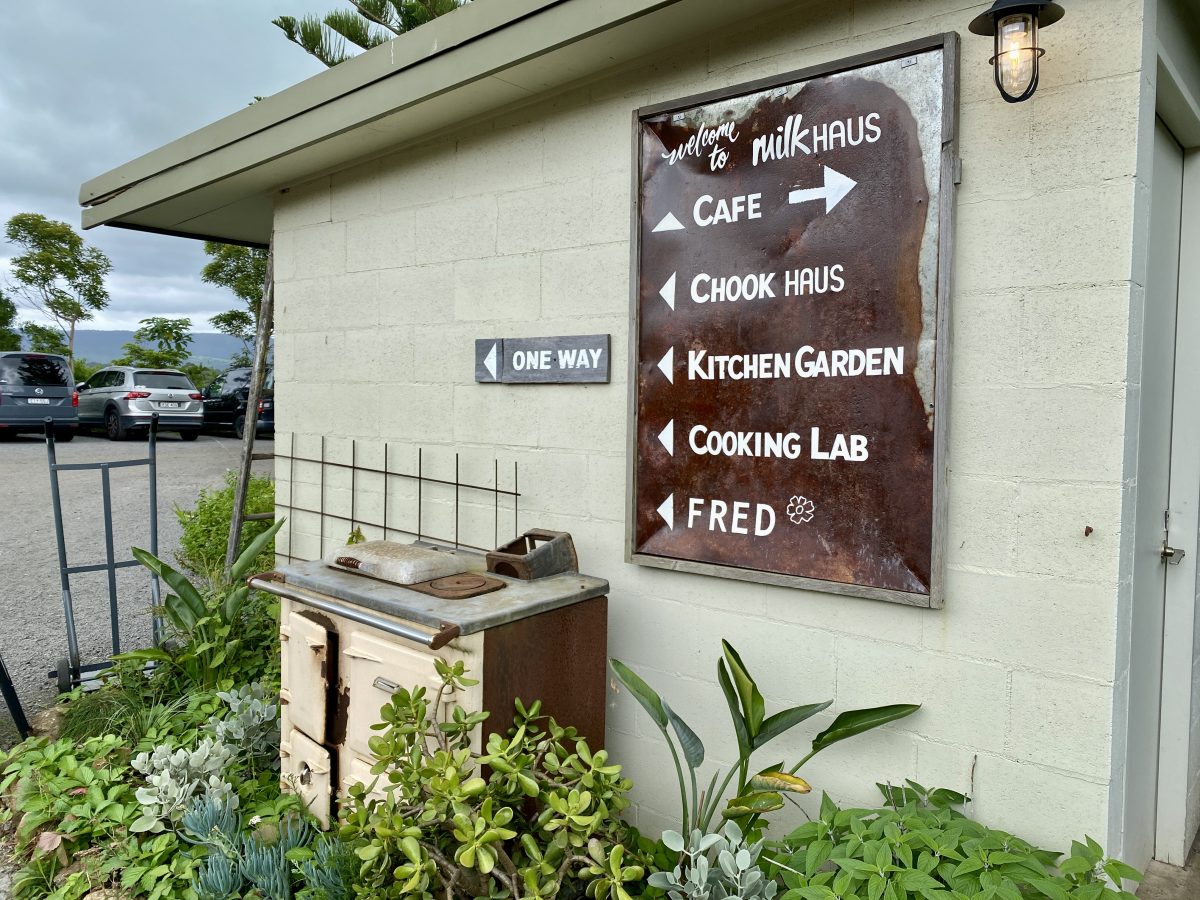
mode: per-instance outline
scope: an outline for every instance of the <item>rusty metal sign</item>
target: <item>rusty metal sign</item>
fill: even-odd
[[[957,38],[948,34],[785,77],[638,111],[636,118],[637,205],[634,214],[634,331],[631,350],[632,470],[629,558],[637,563],[929,606],[941,606],[947,302],[954,186]]]

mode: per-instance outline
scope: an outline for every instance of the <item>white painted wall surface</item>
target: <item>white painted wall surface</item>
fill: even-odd
[[[972,793],[976,817],[1060,849],[1074,836],[1108,836],[1116,640],[1141,18],[1136,0],[1096,0],[1046,33],[1042,87],[1032,102],[1006,106],[990,82],[988,41],[964,33],[980,4],[951,0],[856,3],[799,3],[788,14],[664,52],[655,60],[571,86],[429,142],[281,194],[276,217],[278,450],[316,455],[324,436],[327,452],[378,465],[386,441],[392,468],[415,472],[417,447],[424,447],[426,470],[445,478],[461,450],[464,478],[491,481],[493,458],[521,466],[521,526],[570,530],[585,570],[611,580],[610,652],[639,670],[704,737],[714,760],[729,761],[733,738],[714,672],[721,636],[737,645],[773,707],[834,697],[834,710],[781,741],[762,763],[798,757],[836,710],[910,700],[926,704],[912,719],[826,751],[801,774],[843,802],[876,803],[875,781],[911,778]],[[961,127],[964,179],[959,194],[953,305],[948,586],[945,610],[934,611],[635,567],[624,563],[632,111],[640,106],[739,83],[948,30],[964,32]],[[475,337],[606,332],[613,334],[613,383],[599,386],[482,386],[472,382]],[[612,694],[607,743],[636,782],[637,823],[650,830],[672,821],[678,808],[668,754],[635,703]],[[278,463],[280,500],[314,508],[320,500],[315,466]],[[322,545],[315,516],[297,515],[290,552],[315,557]],[[492,543],[491,505],[463,512],[464,541]],[[425,530],[453,528],[446,496],[425,497]],[[325,505],[348,515],[348,476],[333,474],[325,484]],[[393,493],[389,522],[415,522],[415,498],[407,489]],[[382,497],[361,481],[359,516],[380,518]],[[324,543],[345,540],[347,526],[327,520]]]

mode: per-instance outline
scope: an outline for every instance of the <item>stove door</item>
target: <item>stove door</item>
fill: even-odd
[[[288,712],[291,724],[318,742],[326,740],[327,726],[326,698],[328,689],[330,637],[326,627],[294,611],[288,618],[288,627],[283,636],[289,698]]]
[[[331,808],[331,765],[329,752],[298,730],[294,729],[281,743],[281,785],[284,790],[295,793],[301,798],[308,809],[318,820],[324,829],[329,827]]]

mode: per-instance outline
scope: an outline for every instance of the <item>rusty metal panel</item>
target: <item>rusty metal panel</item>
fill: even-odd
[[[957,42],[947,35],[787,77],[640,111],[636,118],[637,194],[631,401],[634,419],[630,558],[638,563],[788,584],[926,606],[940,606],[940,545],[945,433],[945,333],[953,188]]]

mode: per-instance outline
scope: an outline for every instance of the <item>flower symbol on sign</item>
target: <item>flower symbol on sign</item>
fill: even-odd
[[[804,496],[792,496],[787,508],[787,514],[790,520],[796,524],[804,524],[809,522],[813,519],[815,511],[815,504]]]

